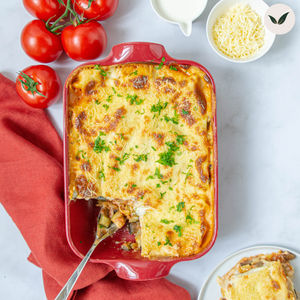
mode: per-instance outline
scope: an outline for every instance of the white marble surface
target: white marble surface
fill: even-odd
[[[179,263],[172,270],[168,278],[186,289],[190,292],[192,300],[196,299],[198,293],[205,279],[215,266],[228,255],[241,248],[259,244],[276,244],[300,251],[299,229],[300,225],[300,171],[300,94],[299,90],[300,48],[299,19],[292,31],[286,35],[276,37],[273,47],[263,58],[248,64],[233,64],[219,57],[210,47],[205,35],[205,25],[208,14],[217,0],[210,0],[204,12],[193,24],[193,31],[191,37],[185,37],[177,26],[165,22],[155,15],[148,0],[120,0],[119,8],[114,16],[103,23],[108,35],[108,46],[103,58],[109,53],[113,45],[124,42],[137,41],[144,41],[160,43],[164,45],[169,54],[175,58],[193,60],[202,64],[210,71],[216,82],[217,96],[219,146],[219,231],[217,240],[211,251],[203,257],[195,261]],[[40,269],[29,263],[26,259],[30,251],[15,225],[0,205],[0,277],[1,299],[18,299],[21,294],[23,300],[46,299],[44,292]],[[17,71],[35,63],[22,51],[19,41],[21,30],[32,18],[23,7],[21,1],[14,0],[2,1],[0,13],[0,72],[15,81]],[[63,55],[58,61],[50,64],[59,74],[64,81],[70,71],[79,64]],[[50,116],[58,131],[62,134],[63,117],[61,100],[48,110]],[[283,0],[294,10],[297,20],[300,10],[300,2],[293,0]],[[279,1],[265,0],[271,6]]]

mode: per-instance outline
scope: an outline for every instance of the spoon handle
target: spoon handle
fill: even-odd
[[[92,246],[86,255],[76,269],[70,278],[60,292],[55,299],[56,300],[66,300],[71,292],[74,286],[82,271],[90,257],[94,250],[98,244],[94,242]]]

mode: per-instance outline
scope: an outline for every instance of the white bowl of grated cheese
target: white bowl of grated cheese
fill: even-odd
[[[268,52],[274,41],[276,35],[270,32],[266,27],[264,23],[264,16],[269,6],[263,0],[221,0],[212,9],[208,17],[206,28],[207,37],[210,44],[217,54],[229,61],[240,63],[251,62],[261,57]]]

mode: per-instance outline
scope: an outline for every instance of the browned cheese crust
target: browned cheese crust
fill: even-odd
[[[66,125],[68,129],[69,199],[87,199],[103,197],[109,200],[116,199],[133,200],[135,204],[134,210],[139,217],[140,225],[139,243],[142,256],[151,258],[184,257],[195,255],[203,250],[211,241],[215,226],[214,196],[215,190],[215,159],[216,153],[214,135],[215,94],[208,76],[199,68],[192,66],[182,66],[175,63],[159,66],[157,64],[132,63],[123,65],[106,66],[90,65],[75,70],[68,82],[68,119]]]

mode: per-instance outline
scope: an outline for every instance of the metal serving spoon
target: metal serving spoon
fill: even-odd
[[[117,231],[119,228],[113,223],[107,228],[107,232],[103,235],[101,235],[101,232],[99,224],[100,218],[100,212],[98,217],[97,224],[97,229],[96,236],[94,242],[92,246],[82,261],[76,269],[58,295],[55,299],[56,300],[66,300],[71,292],[74,286],[82,271],[94,250],[100,242]]]

